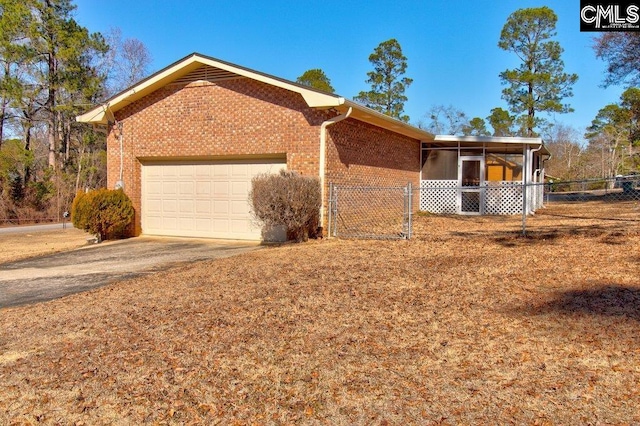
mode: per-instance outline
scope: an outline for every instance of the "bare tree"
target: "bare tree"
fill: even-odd
[[[443,105],[433,105],[427,112],[418,124],[419,128],[424,129],[432,133],[437,134],[459,135],[463,134],[463,128],[469,124],[469,121],[466,115],[463,111],[457,109],[451,105],[447,106]]]
[[[580,161],[584,148],[580,142],[582,138],[579,132],[574,127],[559,123],[551,126],[544,138],[548,149],[553,154],[546,168],[549,175],[569,180],[574,179],[581,178]]]
[[[148,75],[150,65],[152,61],[152,56],[144,43],[136,38],[129,38],[123,39],[121,30],[118,28],[112,28],[106,38],[109,45],[110,49],[105,62],[103,65],[104,72],[107,77],[107,90],[106,97],[109,97],[131,86]]]

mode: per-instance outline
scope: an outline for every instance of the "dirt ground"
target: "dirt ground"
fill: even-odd
[[[416,217],[415,238],[408,241],[370,241],[326,240],[274,247],[232,258],[201,262],[41,304],[0,310],[0,423],[5,424],[365,424],[640,424],[640,233],[633,219],[613,225],[559,217],[568,213],[556,210],[554,216],[536,215],[537,229],[526,237],[518,236],[518,218]]]
[[[69,250],[87,245],[87,239],[92,237],[84,231],[69,226],[67,229],[61,230],[38,232],[0,235],[0,264],[12,261]]]

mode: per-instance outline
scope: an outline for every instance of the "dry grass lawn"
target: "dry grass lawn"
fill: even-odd
[[[84,231],[74,228],[70,225],[66,228],[68,229],[28,233],[12,234],[6,234],[0,235],[0,264],[12,261],[74,249],[86,245],[90,235]]]
[[[0,311],[0,424],[346,424],[640,424],[640,234],[634,221],[611,227],[574,218],[562,223],[561,210],[530,218],[537,226],[528,238],[517,237],[518,219],[416,217],[416,238],[409,241],[362,241],[328,240],[270,248],[233,258],[198,263],[45,303]]]

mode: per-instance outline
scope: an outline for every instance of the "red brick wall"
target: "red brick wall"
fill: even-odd
[[[307,175],[318,176],[320,123],[338,113],[310,109],[299,94],[249,79],[239,79],[219,82],[215,84],[198,82],[187,85],[169,85],[116,112],[116,119],[123,125],[124,174],[125,190],[132,200],[136,211],[135,234],[140,234],[141,182],[141,160],[177,158],[186,159],[213,159],[271,155],[286,156],[288,168]],[[410,180],[415,186],[419,186],[420,154],[420,142],[352,119],[348,119],[328,127],[326,183],[385,186],[406,185]],[[108,186],[112,189],[119,178],[120,150],[117,129],[110,127],[108,141]]]
[[[171,85],[161,89],[126,107],[116,113],[116,119],[123,124],[124,174],[125,190],[132,200],[136,211],[135,235],[140,233],[141,182],[141,159],[161,159],[170,157],[211,159],[238,156],[286,155],[288,168],[309,175],[318,176],[319,129],[322,122],[335,114],[309,108],[299,94],[248,79],[222,81],[215,84],[197,82],[186,85]],[[113,188],[118,178],[120,163],[118,132],[109,128],[108,147],[108,187]]]
[[[420,141],[394,133],[390,131],[352,119],[347,119],[329,127],[328,138],[332,143],[328,143],[326,181],[338,184],[377,186],[403,186],[410,182],[415,186],[419,186],[420,156]]]
[[[328,184],[333,183],[340,185],[369,186],[377,187],[404,186],[410,181],[415,189],[420,186],[420,154],[421,144],[419,140],[407,137],[352,119],[347,119],[329,127],[329,138],[327,157],[327,167],[325,191],[329,193]],[[419,198],[414,191],[413,206],[414,210],[419,209]]]

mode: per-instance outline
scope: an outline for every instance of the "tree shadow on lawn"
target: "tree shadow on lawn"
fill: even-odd
[[[588,226],[569,226],[528,228],[523,236],[522,231],[503,232],[497,235],[493,236],[492,240],[497,243],[506,247],[514,247],[523,245],[540,244],[549,244],[562,237],[575,237],[598,238],[600,242],[611,245],[621,245],[625,244],[627,236],[633,233],[625,229],[614,227],[595,225]]]
[[[533,315],[557,314],[566,315],[580,315],[628,318],[640,322],[640,286],[634,287],[616,284],[604,284],[597,287],[586,289],[576,289],[557,292],[555,298],[543,304],[516,310],[527,310]]]

